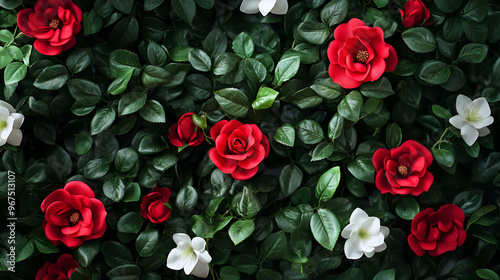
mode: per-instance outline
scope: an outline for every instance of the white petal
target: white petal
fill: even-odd
[[[351,223],[345,227],[341,233],[341,236],[346,239],[350,238],[352,232],[357,231],[358,225],[356,224]]]
[[[191,273],[193,275],[201,278],[205,278],[208,276],[209,272],[209,265],[205,263],[199,262],[198,262]]]
[[[24,121],[24,116],[22,114],[18,113],[12,113],[10,116],[14,118],[14,128],[20,128],[22,125]]]
[[[365,242],[368,246],[375,247],[379,246],[384,243],[384,236],[382,232],[379,233],[379,234],[372,237],[366,240]]]
[[[491,115],[491,111],[488,103],[486,99],[487,98],[482,97],[480,98],[478,98],[473,101],[472,102],[470,106],[471,110],[472,108],[476,109],[479,114],[484,117],[489,116]]]
[[[449,119],[449,123],[455,127],[455,128],[460,129],[464,126],[470,123],[464,118],[464,117],[460,115],[455,115],[457,116],[454,116]]]
[[[371,246],[366,243],[366,240],[361,239],[359,245],[360,249],[364,252],[366,253],[367,252],[373,252],[375,248],[376,247]]]
[[[167,267],[174,270],[180,270],[184,267],[188,260],[184,254],[183,255],[183,250],[180,250],[176,248],[175,248],[170,251],[170,252],[167,258]]]
[[[270,12],[274,14],[281,15],[283,15],[287,13],[288,9],[288,4],[287,0],[277,0],[275,5],[271,11]]]
[[[376,247],[374,251],[375,252],[380,252],[384,251],[387,247],[386,243],[384,243],[381,245]]]
[[[480,129],[490,125],[494,122],[494,118],[490,116],[488,116],[488,117],[480,119],[476,121],[470,123],[477,129]]]
[[[468,97],[464,95],[461,94],[457,96],[456,103],[456,107],[458,114],[464,116],[465,114],[466,109],[468,109],[470,104],[472,103],[472,100]]]
[[[0,107],[6,108],[9,112],[9,114],[14,113],[16,112],[13,106],[8,103],[4,101],[0,100]]]
[[[0,107],[0,120],[6,120],[10,115],[10,113],[8,109],[6,108]]]
[[[345,242],[344,250],[345,254],[348,259],[358,259],[362,257],[363,253],[362,251],[356,250],[356,247],[353,243],[351,239],[350,239]]]
[[[262,15],[265,16],[272,10],[276,3],[276,0],[261,0],[259,4],[259,10]]]
[[[199,262],[206,263],[206,264],[210,263],[212,259],[209,253],[206,250],[202,252],[201,253],[196,251],[195,252],[198,256]]]
[[[387,238],[388,234],[389,236],[390,231],[388,227],[382,226],[380,227],[380,231],[384,236],[384,238]]]
[[[480,137],[482,137],[487,135],[491,132],[490,131],[487,127],[484,127],[478,130],[479,136]]]
[[[467,125],[461,128],[461,135],[463,139],[466,143],[467,145],[472,146],[477,139],[479,134],[477,129],[475,128],[471,125]]]
[[[192,240],[192,245],[193,249],[199,252],[201,252],[205,251],[205,247],[206,243],[204,239],[199,237],[194,237]]]
[[[6,142],[14,146],[20,146],[22,139],[22,135],[23,137],[21,130],[17,128],[14,128],[10,134]]]
[[[188,242],[190,245],[191,241],[191,239],[188,234],[182,233],[177,233],[175,234],[174,234],[172,238],[173,238],[174,242],[178,245],[180,241]]]
[[[375,251],[370,251],[372,252],[364,252],[365,255],[369,258],[373,257],[373,256],[375,253]]]
[[[380,231],[380,222],[379,218],[375,217],[369,217],[369,218],[364,220],[360,225],[360,230],[364,229],[365,230],[369,233],[370,236],[374,236],[378,234]]]
[[[240,7],[240,11],[244,13],[250,14],[254,14],[258,12],[259,12],[259,6],[260,0],[243,0],[243,1]]]
[[[0,138],[0,146],[2,146],[6,144],[7,143],[7,139]]]
[[[7,126],[2,130],[0,134],[0,138],[7,140],[12,132],[13,128],[14,119],[11,117],[6,118]]]
[[[350,217],[350,223],[360,223],[369,217],[366,212],[359,208],[356,208],[353,212]]]
[[[198,257],[193,251],[190,255],[189,253],[187,257],[186,255],[187,260],[186,264],[184,266],[184,271],[186,275],[187,275],[191,274],[194,268],[198,262]]]

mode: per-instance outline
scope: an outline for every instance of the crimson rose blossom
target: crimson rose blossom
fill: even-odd
[[[428,21],[430,17],[430,11],[426,7],[424,3],[420,0],[410,0],[405,3],[404,10],[400,10],[401,15],[403,24],[406,28],[410,28],[418,26],[427,26],[432,25],[432,22]]]
[[[449,251],[453,251],[464,243],[466,238],[466,232],[464,229],[464,224],[465,216],[463,211],[457,206],[453,204],[448,204],[443,206],[436,212],[430,207],[418,213],[413,219],[411,225],[411,233],[408,237],[408,243],[417,256],[422,256],[427,252],[432,256],[437,256]]]
[[[224,173],[231,174],[234,179],[239,180],[247,180],[254,176],[258,170],[258,164],[269,155],[269,142],[267,138],[261,131],[257,125],[253,124],[243,124],[236,120],[227,121],[223,119],[213,126],[210,132],[211,136],[215,141],[216,147],[209,150],[209,156],[212,162]]]
[[[47,238],[56,245],[63,243],[70,248],[75,248],[81,245],[84,241],[98,238],[102,236],[106,229],[106,225],[105,218],[107,214],[103,204],[100,200],[96,199],[93,190],[86,184],[79,181],[71,181],[65,185],[64,189],[59,189],[51,193],[41,204],[41,208],[45,215],[45,220],[42,224]]]
[[[382,29],[378,27],[368,27],[360,19],[354,18],[347,23],[341,24],[335,29],[334,34],[335,40],[330,43],[327,53],[330,61],[329,74],[333,81],[343,87],[349,89],[359,87],[363,82],[374,81],[380,78],[384,72],[392,72],[397,65],[398,59],[395,49],[384,41],[384,33]]]
[[[376,187],[383,193],[399,194],[404,195],[410,194],[416,196],[420,195],[423,191],[428,191],[433,181],[434,177],[427,169],[432,163],[433,157],[430,151],[425,147],[417,142],[412,140],[408,140],[398,147],[390,150],[380,148],[374,154],[372,160],[375,168],[376,176]]]
[[[171,208],[164,203],[168,203],[171,193],[170,189],[165,187],[158,188],[157,185],[153,190],[153,192],[145,196],[141,204],[141,210],[140,214],[143,218],[148,219],[153,223],[157,223],[156,224],[164,222],[170,217],[171,213]]]
[[[173,146],[182,147],[187,144],[190,146],[196,146],[200,144],[204,140],[204,136],[202,130],[193,123],[192,119],[193,113],[187,113],[182,115],[178,121],[170,127],[168,137]]]
[[[74,270],[80,266],[76,260],[69,254],[62,254],[58,259],[56,263],[46,262],[43,267],[38,270],[35,280],[63,280],[70,279],[71,274],[77,270]]]
[[[56,55],[74,46],[76,42],[74,35],[80,31],[81,27],[81,22],[83,17],[81,9],[70,0],[38,0],[35,4],[34,9],[24,9],[19,12],[17,18],[17,23],[20,29],[25,35],[36,38],[34,45],[35,49],[45,55]]]

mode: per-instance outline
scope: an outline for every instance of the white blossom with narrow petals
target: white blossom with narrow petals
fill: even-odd
[[[287,13],[288,9],[288,4],[287,0],[243,0],[243,1],[240,7],[240,11],[244,13],[250,14],[254,14],[260,12],[264,17],[269,13],[271,13],[279,15],[283,15]]]
[[[389,234],[389,228],[384,226],[380,226],[380,219],[376,217],[369,217],[366,212],[359,208],[356,208],[350,216],[350,223],[342,231],[341,236],[347,240],[344,249],[345,254],[348,259],[358,259],[365,255],[370,258],[377,252],[381,252],[387,248],[384,240]]]
[[[467,145],[472,146],[479,137],[488,135],[490,131],[487,127],[494,122],[488,102],[484,97],[478,98],[473,101],[467,96],[460,94],[456,100],[456,109],[459,114],[449,119],[450,124],[451,124],[458,129],[460,129],[461,135]]]
[[[171,250],[167,258],[167,267],[174,270],[179,270],[183,269],[186,275],[193,275],[202,278],[206,278],[209,273],[209,264],[212,259],[207,250],[205,249],[206,243],[204,239],[199,237],[195,237],[191,240],[188,234],[181,233],[177,233],[173,235],[173,239],[177,246],[177,247]]]
[[[14,146],[20,146],[22,139],[22,133],[20,129],[24,121],[24,117],[21,113],[16,113],[15,109],[9,103],[0,100],[0,147],[7,143]]]

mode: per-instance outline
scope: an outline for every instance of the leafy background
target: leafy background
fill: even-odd
[[[74,0],[85,14],[75,48],[54,57],[43,56],[31,47],[33,39],[18,34],[15,15],[22,7],[33,7],[34,1],[0,0],[0,64],[5,82],[0,85],[2,97],[27,117],[22,128],[24,139],[21,147],[3,146],[0,200],[6,210],[7,170],[16,172],[17,233],[16,240],[17,273],[0,272],[7,279],[33,279],[37,269],[48,260],[54,262],[61,253],[71,253],[82,267],[70,279],[158,279],[189,279],[194,278],[165,268],[166,256],[175,245],[170,236],[179,231],[206,238],[213,261],[210,278],[227,279],[499,279],[499,225],[500,153],[495,141],[500,132],[497,120],[500,96],[500,4],[493,0],[444,0],[424,1],[431,12],[432,26],[405,29],[398,14],[405,1],[290,0],[286,16],[245,15],[239,11],[240,0]],[[207,157],[209,143],[179,151],[166,140],[168,129],[185,112],[197,112],[210,126],[223,119],[239,118],[243,123],[256,123],[271,141],[271,154],[261,165],[258,175],[247,181],[235,181],[215,168]],[[386,41],[395,47],[400,61],[395,71],[353,90],[344,90],[329,78],[326,51],[337,25],[355,17],[384,30]],[[43,235],[40,201],[72,179],[87,182],[106,206],[108,230],[100,240],[88,241],[75,250],[53,246]],[[435,159],[430,169],[436,179],[430,190],[418,197],[383,195],[375,188],[371,157],[377,148],[392,148],[411,138],[432,149]],[[467,242],[457,250],[437,257],[416,257],[406,242],[412,218],[420,210],[449,203],[457,204],[466,214]],[[390,228],[387,251],[352,262],[343,256],[344,239],[336,238],[357,206]],[[455,97],[459,93],[488,99],[495,120],[490,133],[469,148],[447,121],[455,113]],[[172,217],[163,224],[153,225],[139,216],[141,199],[157,184],[172,189]],[[6,271],[7,228],[1,229],[0,270]]]

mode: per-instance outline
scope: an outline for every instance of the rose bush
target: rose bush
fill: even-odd
[[[437,256],[449,251],[453,251],[464,243],[466,239],[466,232],[464,228],[465,215],[459,207],[453,204],[448,204],[441,207],[436,212],[432,208],[428,208],[418,213],[413,219],[411,225],[411,233],[408,237],[408,243],[417,256],[423,256],[426,252],[431,256]]]
[[[71,248],[75,248],[83,244],[84,241],[98,238],[102,236],[106,229],[106,224],[105,220],[107,213],[102,202],[95,198],[93,190],[85,183],[78,181],[71,181],[65,185],[63,189],[56,190],[44,199],[41,204],[41,208],[44,213],[45,217],[43,224],[45,234],[50,241],[56,245],[63,244]]]
[[[72,274],[72,273],[76,272],[76,268],[80,267],[77,261],[69,254],[62,254],[58,259],[56,263],[46,262],[37,272],[35,280],[69,280]]]
[[[170,189],[163,187],[159,188],[160,187],[156,186],[151,193],[145,196],[141,204],[141,210],[140,214],[143,218],[148,219],[153,223],[157,223],[156,224],[164,222],[170,217],[171,213],[171,208],[167,204],[169,200],[171,193]]]
[[[339,25],[334,32],[334,39],[330,44],[327,52],[330,63],[329,70],[329,74],[333,81],[345,88],[349,89],[359,87],[363,82],[374,81],[380,78],[384,72],[392,72],[395,68],[398,62],[398,58],[395,49],[390,45],[385,43],[383,29],[376,27],[373,28],[365,25],[361,20],[354,18],[347,23]]]

